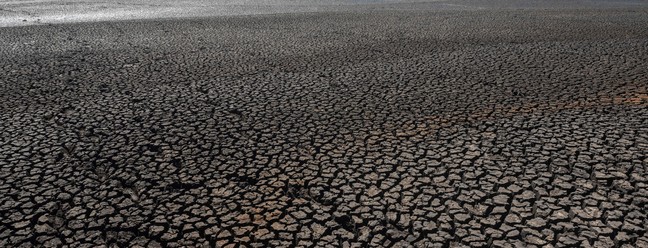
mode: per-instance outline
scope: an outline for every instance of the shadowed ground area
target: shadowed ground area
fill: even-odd
[[[546,246],[648,247],[647,221],[648,103],[648,8],[572,10],[390,10],[366,12],[293,13],[279,15],[45,25],[0,28],[0,247],[61,246],[204,246],[231,247],[238,244],[251,247],[302,246],[358,247],[367,246],[435,247],[440,246],[503,247]]]

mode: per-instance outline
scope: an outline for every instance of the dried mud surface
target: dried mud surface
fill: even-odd
[[[4,28],[0,30],[0,247],[186,246],[248,247],[305,246],[497,247],[542,246],[648,247],[647,221],[648,185],[648,13],[646,9],[620,10],[394,11],[274,15],[268,16],[112,22]]]

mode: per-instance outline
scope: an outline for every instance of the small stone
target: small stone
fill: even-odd
[[[311,225],[311,228],[315,236],[318,237],[323,234],[326,230],[327,228],[323,226],[316,223],[315,223]]]
[[[466,214],[457,214],[454,216],[456,220],[462,223],[466,222],[466,220],[470,219],[470,215]]]
[[[49,222],[49,218],[48,214],[45,214],[43,215],[38,218],[38,222],[41,223],[45,223]]]
[[[527,221],[527,224],[532,227],[537,228],[544,227],[546,225],[546,221],[544,219],[537,217],[539,218],[530,219],[532,220]]]
[[[565,220],[569,219],[569,215],[566,211],[562,210],[558,210],[554,211],[550,218],[550,219],[555,220]]]
[[[594,242],[594,247],[615,247],[615,245],[614,241],[611,240],[610,237],[605,236],[601,236],[596,239],[599,239]]]
[[[630,182],[626,180],[615,180],[613,184],[614,186],[615,187],[621,190],[628,191],[630,191],[634,189],[634,188]]]
[[[508,204],[509,196],[501,194],[499,195],[498,195],[493,198],[493,202],[499,205],[506,205]]]
[[[576,245],[581,242],[579,241],[574,237],[570,236],[562,236],[557,240],[560,242],[566,245],[570,245],[571,246]]]
[[[73,197],[68,193],[62,192],[64,193],[60,193],[58,196],[58,199],[61,200],[65,201],[70,199]]]
[[[505,221],[506,223],[510,223],[514,224],[521,223],[522,219],[521,221],[520,217],[516,214],[511,213],[505,217]]]
[[[110,206],[107,206],[103,208],[99,211],[98,217],[102,217],[106,216],[111,215],[113,214],[115,209],[114,208]]]
[[[154,235],[156,235],[163,231],[164,231],[164,227],[163,226],[159,226],[156,225],[149,227],[149,232]]]
[[[23,221],[19,222],[15,223],[14,222],[13,227],[17,229],[21,229],[30,224],[30,221]]]
[[[374,197],[378,195],[381,191],[376,186],[372,185],[367,191],[367,195],[370,197]]]
[[[285,225],[278,222],[276,222],[271,225],[273,229],[279,231],[284,230],[285,226]]]
[[[544,240],[536,236],[532,235],[527,235],[525,239],[526,239],[527,242],[536,245],[545,245],[547,242]]]
[[[620,232],[615,236],[615,240],[622,242],[626,242],[631,240],[631,237],[626,234],[628,233],[624,232]]]
[[[174,230],[172,231],[171,231],[164,233],[161,237],[162,240],[167,241],[171,240],[177,237],[178,232]]]
[[[61,246],[62,242],[58,238],[54,238],[45,242],[44,246],[47,247],[57,247]]]
[[[50,232],[54,230],[47,224],[40,224],[35,226],[35,232],[39,234],[49,233]]]

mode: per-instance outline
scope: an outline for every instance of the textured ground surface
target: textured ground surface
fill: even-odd
[[[197,0],[0,0],[0,27],[9,26],[38,25],[42,24],[96,21],[103,21],[189,17],[205,17],[241,15],[314,12],[329,11],[411,10],[464,10],[487,9],[567,9],[618,8],[648,7],[648,2],[643,0],[510,0],[350,0]]]
[[[647,221],[648,185],[648,10],[601,10],[398,12],[304,14],[167,21],[124,22],[4,28],[0,34],[0,247],[69,245],[164,246],[330,246],[546,246],[648,247]]]

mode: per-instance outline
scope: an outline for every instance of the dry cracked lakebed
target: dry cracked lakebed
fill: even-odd
[[[0,247],[66,246],[71,247],[184,247],[188,246],[245,247],[329,246],[472,247],[648,247],[647,221],[648,189],[648,10],[643,8],[626,9],[435,11],[387,11],[319,13],[64,24],[0,28]]]

